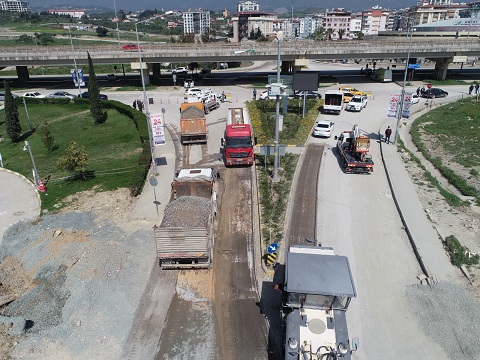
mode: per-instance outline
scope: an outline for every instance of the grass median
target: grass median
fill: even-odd
[[[32,180],[32,162],[29,152],[24,150],[24,140],[28,140],[40,178],[44,179],[50,176],[47,186],[47,192],[41,194],[42,209],[50,211],[61,208],[63,199],[77,192],[92,189],[103,191],[126,187],[135,195],[140,191],[150,160],[148,141],[148,131],[144,114],[124,104],[114,101],[102,102],[108,114],[106,122],[96,126],[89,112],[89,99],[77,99],[71,102],[48,99],[27,99],[28,112],[34,131],[31,131],[23,101],[19,100],[19,111],[22,130],[22,141],[13,144],[6,134],[5,117],[4,109],[0,113],[0,148],[5,168],[18,172]],[[88,180],[74,180],[71,174],[56,168],[55,163],[63,154],[69,143],[73,140],[85,147],[89,163],[87,170],[91,175]],[[41,140],[45,123],[54,140],[53,150],[49,151]]]

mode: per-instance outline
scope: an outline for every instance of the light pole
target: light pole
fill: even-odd
[[[36,166],[32,152],[28,141],[25,141],[25,145],[23,149],[24,151],[28,150],[30,155],[33,166],[33,170],[34,180],[35,186],[37,186],[39,178]]]
[[[278,93],[276,96],[276,105],[275,128],[274,151],[274,163],[273,180],[274,182],[278,181],[278,174],[279,152],[279,127],[280,105],[280,96]],[[281,46],[280,42],[281,42],[282,33],[278,34],[277,35],[278,48],[277,67],[277,85],[280,85],[280,78],[281,56]]]
[[[405,93],[405,89],[407,77],[408,69],[410,54],[412,39],[410,17],[407,20],[407,40],[410,36],[409,43],[406,62],[405,66],[403,83],[402,88],[400,99],[397,110],[397,120],[394,142],[396,145],[398,140],[399,134],[399,129],[403,111]]]
[[[119,46],[120,44],[120,37],[119,32],[118,21],[116,5],[116,1],[114,0],[114,10],[116,22],[116,28],[118,40]]]
[[[79,96],[81,96],[81,90],[80,79],[76,61],[74,51],[73,42],[71,32],[71,28],[70,24],[68,28],[69,30],[69,34],[71,45],[72,52],[74,64],[75,72],[75,76],[76,76],[79,93]]]
[[[153,138],[151,126],[150,117],[148,106],[147,96],[146,91],[145,80],[142,61],[141,50],[139,40],[138,28],[138,24],[145,22],[146,20],[138,22],[135,23],[135,28],[137,43],[137,48],[138,52],[140,69],[142,85],[144,102],[148,131],[149,137],[149,141],[151,156],[153,164],[152,168],[153,170],[153,174],[156,174],[157,172],[156,160],[154,151]]]

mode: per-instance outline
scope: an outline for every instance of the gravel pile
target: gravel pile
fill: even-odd
[[[166,206],[163,219],[160,227],[202,227],[207,225],[210,212],[210,200],[205,198],[193,196],[183,196],[171,202]]]
[[[5,235],[0,252],[0,260],[7,256],[13,258],[21,264],[34,285],[27,293],[3,308],[0,315],[27,320],[28,329],[26,334],[13,351],[14,358],[31,359],[120,359],[123,345],[128,337],[136,309],[155,260],[155,245],[153,239],[153,231],[131,229],[128,233],[106,219],[102,220],[91,212],[43,216],[37,224],[20,223],[10,228]]]

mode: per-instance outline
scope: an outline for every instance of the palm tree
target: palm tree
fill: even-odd
[[[322,27],[318,27],[314,32],[312,36],[314,40],[319,41],[323,40],[324,38],[325,28]]]
[[[340,29],[336,32],[338,32],[338,35],[340,40],[342,39],[344,34],[346,33],[346,30],[344,29]]]
[[[335,32],[335,30],[331,28],[328,28],[326,31],[326,32],[328,39],[328,40],[332,40],[332,36]]]

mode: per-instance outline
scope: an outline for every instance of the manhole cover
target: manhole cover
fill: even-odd
[[[14,215],[15,216],[21,216],[25,214],[25,212],[23,211],[17,211],[19,212],[15,212]]]
[[[322,320],[318,319],[313,319],[308,322],[308,327],[310,331],[316,334],[321,334],[326,330],[326,326],[324,322]]]

